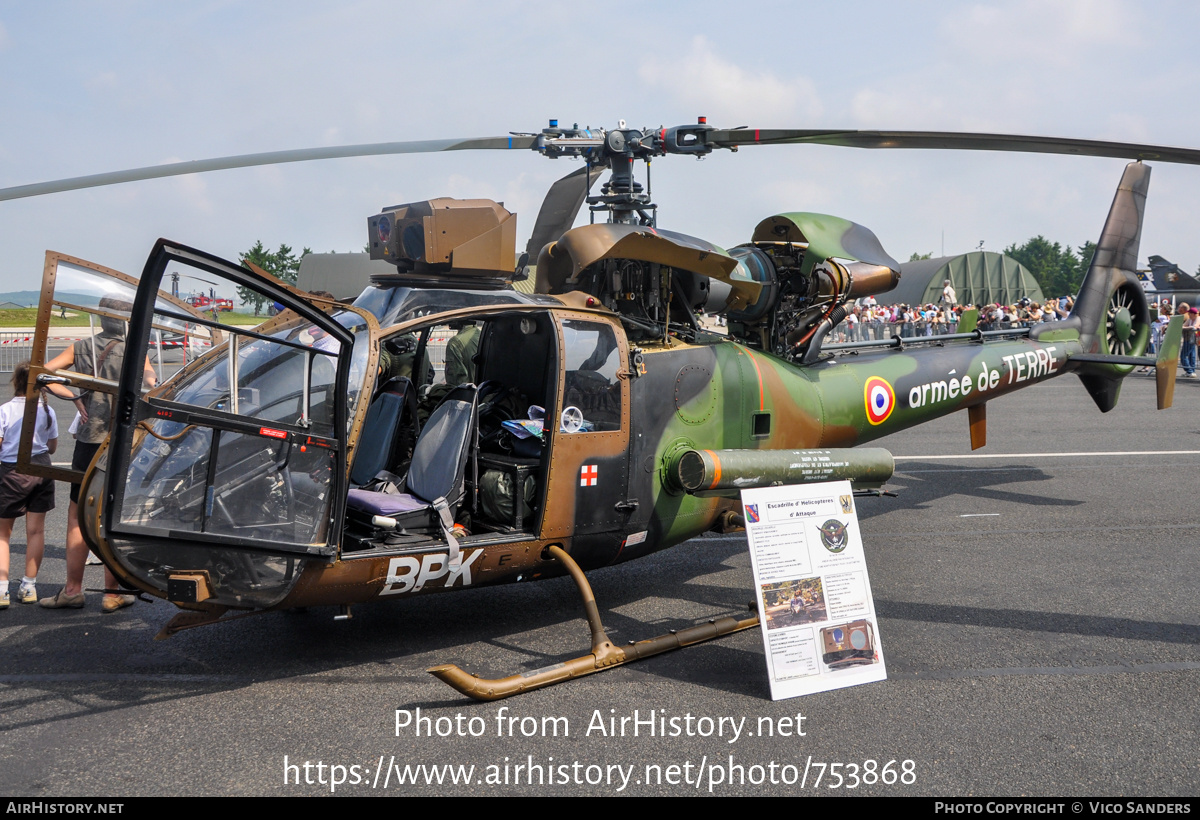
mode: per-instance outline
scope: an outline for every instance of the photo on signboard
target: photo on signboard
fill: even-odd
[[[762,610],[768,630],[827,621],[828,617],[822,580],[820,577],[811,577],[761,585]]]
[[[829,671],[836,671],[853,667],[879,663],[879,656],[873,623],[865,619],[860,619],[851,622],[832,625],[821,629],[822,661]]]

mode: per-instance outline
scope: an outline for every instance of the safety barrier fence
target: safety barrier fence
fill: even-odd
[[[918,321],[914,322],[861,322],[851,327],[842,322],[826,338],[827,342],[848,342],[886,340],[896,336],[903,338],[922,338],[957,333],[957,322],[944,323],[936,322]],[[979,330],[1009,330],[1030,327],[1030,322],[980,322],[978,326]]]
[[[33,335],[32,331],[28,332],[18,331],[0,331],[0,372],[11,373],[19,362],[29,359],[31,354]]]

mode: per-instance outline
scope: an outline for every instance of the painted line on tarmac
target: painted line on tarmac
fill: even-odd
[[[176,673],[28,673],[0,675],[0,684],[41,683],[108,682],[125,682],[129,683],[146,682],[201,683],[224,683],[256,680],[253,676]]]
[[[947,535],[959,538],[978,537],[993,539],[998,535],[1030,535],[1060,533],[1079,533],[1098,532],[1103,533],[1126,532],[1141,533],[1200,529],[1200,522],[1194,523],[1168,524],[1149,523],[1126,525],[1092,526],[1077,525],[1065,527],[1023,529],[1006,528],[1002,531],[990,530],[929,529],[918,531],[891,531],[872,534],[872,538],[878,541],[906,540],[915,537],[927,538],[936,535]]]
[[[134,683],[167,683],[190,684],[196,683],[235,684],[271,682],[260,675],[181,673],[27,673],[0,675],[0,684],[100,683],[111,682]],[[288,683],[331,684],[364,684],[425,682],[429,678],[424,675],[382,675],[368,678],[314,673],[289,678]]]
[[[968,678],[990,677],[1063,675],[1068,676],[1096,676],[1118,674],[1130,674],[1200,670],[1200,662],[1166,662],[1155,663],[1086,667],[1030,667],[919,671],[915,672],[897,672],[892,668],[888,669],[888,679],[921,680],[948,680]]]
[[[1177,455],[1200,455],[1200,450],[1156,450],[1152,451],[1108,451],[1057,453],[968,454],[956,455],[909,455],[905,456],[897,455],[893,456],[894,460],[939,460],[972,459],[1027,458],[1100,457],[1114,456]]]

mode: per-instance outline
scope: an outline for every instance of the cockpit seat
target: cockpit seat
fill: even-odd
[[[417,440],[402,492],[390,492],[358,488],[348,491],[347,518],[350,525],[352,540],[372,540],[392,531],[411,534],[441,532],[457,551],[450,532],[455,514],[466,493],[466,468],[476,434],[478,406],[478,389],[473,385],[461,385],[450,392],[432,414]],[[376,520],[377,516],[392,520],[381,522]]]
[[[396,377],[389,380],[372,402],[367,412],[350,476],[350,484],[355,487],[361,487],[369,483],[382,471],[396,469],[401,459],[400,451],[405,431],[402,423],[406,410],[412,425],[417,423],[417,403],[415,391],[409,379],[402,377]]]

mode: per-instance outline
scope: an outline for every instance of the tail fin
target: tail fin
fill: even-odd
[[[1151,168],[1139,162],[1127,165],[1117,190],[1088,272],[1084,279],[1069,321],[1077,321],[1084,354],[1097,354],[1115,357],[1141,357],[1145,352],[1150,336],[1150,315],[1146,297],[1136,275],[1142,221]],[[1080,362],[1078,372],[1085,387],[1103,413],[1116,406],[1122,378],[1133,370],[1134,364],[1093,361]]]

